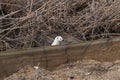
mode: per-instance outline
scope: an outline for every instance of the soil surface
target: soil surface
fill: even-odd
[[[58,67],[52,71],[46,70],[42,68],[35,69],[35,68],[31,66],[27,66],[10,76],[4,79],[5,80],[120,80],[120,60],[119,60],[112,62],[101,62],[93,60],[84,60],[82,61],[78,61],[71,63],[62,65]]]

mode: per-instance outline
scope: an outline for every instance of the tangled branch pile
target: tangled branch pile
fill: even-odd
[[[50,44],[52,39],[54,38],[52,37],[56,35],[60,35],[64,36],[65,34],[70,35],[80,40],[84,40],[95,39],[103,37],[109,37],[112,35],[119,35],[120,31],[120,0],[25,0],[2,0],[4,1],[0,2],[1,6],[0,7],[1,11],[0,23],[1,21],[0,28],[0,50],[24,48],[37,47]]]

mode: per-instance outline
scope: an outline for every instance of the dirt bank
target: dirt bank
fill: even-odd
[[[112,62],[102,62],[91,60],[86,60],[82,61],[78,61],[76,62],[63,65],[60,66],[53,71],[51,71],[45,70],[41,68],[37,69],[34,69],[34,68],[30,66],[26,66],[26,67],[20,70],[16,73],[15,73],[12,75],[4,79],[5,80],[120,80],[120,75],[119,77],[120,71],[120,60],[119,60]]]

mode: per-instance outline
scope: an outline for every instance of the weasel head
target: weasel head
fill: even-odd
[[[55,36],[54,43],[53,41],[52,46],[57,45],[59,45],[62,40],[63,42],[63,38],[61,36],[57,36],[56,38]]]
[[[63,41],[63,38],[60,36],[58,36],[54,39],[60,42],[61,41]]]

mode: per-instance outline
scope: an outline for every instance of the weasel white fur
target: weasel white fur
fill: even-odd
[[[64,40],[63,39],[61,36],[57,36],[57,38],[56,36],[52,44],[51,45],[51,46],[60,45],[60,42]]]

